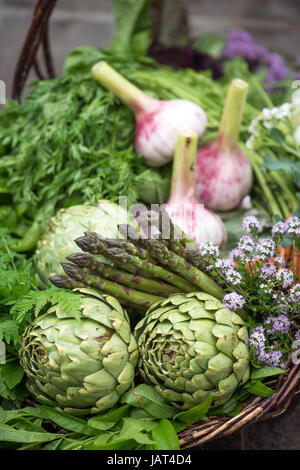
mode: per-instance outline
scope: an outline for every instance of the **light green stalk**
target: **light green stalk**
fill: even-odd
[[[222,146],[232,148],[236,147],[239,135],[242,118],[247,94],[249,86],[244,80],[238,79],[233,79],[228,90],[220,126],[219,131],[218,139],[221,145]]]
[[[135,113],[141,111],[149,106],[153,99],[147,95],[117,72],[109,65],[105,61],[100,61],[94,65],[91,71],[92,76],[102,85],[113,93],[127,106]]]
[[[186,130],[179,134],[176,145],[175,150],[173,164],[171,189],[169,202],[184,204],[185,199],[187,201],[192,198],[194,198],[195,176],[195,167],[197,151],[197,143],[198,139],[196,134],[192,131]]]

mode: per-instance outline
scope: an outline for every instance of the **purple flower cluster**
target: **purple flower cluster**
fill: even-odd
[[[271,83],[284,80],[289,74],[289,68],[285,60],[278,54],[269,52],[265,55],[265,59],[267,64],[267,74],[265,80],[266,83]]]
[[[252,36],[247,31],[241,30],[236,30],[229,33],[227,43],[223,51],[222,55],[224,59],[230,60],[236,57],[242,57],[251,67],[255,67],[265,65],[267,69],[267,72],[265,80],[266,83],[271,83],[283,80],[287,78],[290,72],[289,66],[283,57],[276,53],[272,53],[265,47],[256,43]]]
[[[257,356],[258,360],[263,363],[271,367],[278,367],[278,366],[283,368],[283,364],[280,363],[282,356],[282,352],[279,350],[275,350],[277,349],[270,348],[269,352],[265,350],[260,352]]]
[[[287,347],[291,342],[295,327],[293,315],[299,313],[300,297],[300,283],[295,284],[297,278],[289,265],[282,257],[276,255],[276,248],[281,242],[280,238],[284,236],[299,237],[300,221],[299,217],[291,217],[285,222],[277,222],[272,229],[272,237],[264,238],[259,238],[259,233],[263,228],[257,217],[249,216],[244,218],[243,225],[246,235],[241,237],[236,247],[232,250],[227,258],[221,258],[218,249],[212,244],[206,244],[201,247],[201,252],[209,269],[215,270],[214,274],[230,291],[223,297],[223,304],[233,312],[237,312],[246,306],[253,314],[254,326],[248,344],[255,347],[255,354],[258,361],[266,365],[283,367]],[[300,338],[300,333],[296,335]]]
[[[256,348],[256,352],[261,351],[259,350],[264,350],[266,341],[264,329],[265,328],[261,325],[254,327],[250,336],[249,341],[249,345],[250,347],[254,346]]]
[[[255,240],[250,236],[246,235],[242,237],[241,237],[238,244],[238,249],[242,252],[247,255],[251,255],[255,251],[256,245]]]
[[[284,334],[288,334],[290,329],[291,323],[289,319],[286,315],[280,315],[276,317],[273,317],[270,316],[266,319],[265,324],[267,327],[266,331],[268,335],[270,335],[276,333]]]
[[[218,246],[211,242],[207,242],[207,243],[202,244],[199,249],[201,255],[204,256],[211,256],[215,257],[219,256],[220,252],[220,250]]]
[[[264,283],[260,284],[260,289],[266,294],[272,294],[273,290],[273,284],[271,283]]]
[[[243,296],[235,292],[231,292],[233,293],[226,294],[223,299],[223,304],[230,310],[236,312],[241,309],[242,309],[246,302]]]
[[[242,281],[242,275],[237,271],[233,268],[230,268],[226,270],[225,275],[227,282],[231,284],[232,285],[239,285]]]
[[[223,58],[231,60],[235,57],[239,56],[243,58],[250,63],[256,63],[265,57],[268,51],[265,47],[257,44],[249,33],[243,30],[236,30],[229,33],[228,37],[228,41],[226,46],[223,51]]]
[[[275,237],[279,237],[283,236],[286,230],[286,226],[285,222],[279,221],[273,226],[272,231],[272,235]]]
[[[274,240],[271,238],[260,238],[258,241],[256,249],[257,249],[257,255],[263,260],[267,260],[274,257],[276,248]]]
[[[290,237],[293,238],[300,236],[300,220],[299,218],[294,216],[295,217],[292,217],[288,218],[285,224],[285,234]]]
[[[255,346],[255,354],[257,359],[261,362],[269,366],[273,366],[274,367],[283,365],[280,362],[282,358],[282,352],[274,348],[274,346],[268,346],[264,328],[261,324],[260,326],[254,327],[249,340],[249,347]]]
[[[289,217],[285,222],[280,221],[276,223],[273,227],[272,231],[272,235],[277,238],[279,238],[285,235],[291,238],[297,238],[300,234],[300,220],[298,217],[294,216],[293,217]]]
[[[262,225],[259,221],[255,216],[246,216],[243,220],[242,225],[243,229],[249,234],[258,233],[262,231]]]
[[[290,289],[289,294],[289,299],[291,303],[300,305],[300,283],[297,283]]]
[[[262,265],[261,268],[260,277],[265,280],[272,278],[276,275],[276,268],[274,264],[269,262]]]
[[[282,285],[284,289],[285,289],[291,286],[295,283],[295,275],[292,270],[285,268],[281,268],[277,271],[276,275],[276,279],[281,282]]]
[[[229,259],[233,262],[239,259],[239,258],[243,259],[245,254],[244,253],[240,248],[237,247],[230,251],[229,255]]]
[[[230,258],[220,258],[216,260],[215,267],[219,269],[224,272],[225,271],[229,268],[233,268],[234,266],[233,260]]]
[[[294,338],[296,341],[300,341],[300,329],[298,329],[295,334],[294,337]]]

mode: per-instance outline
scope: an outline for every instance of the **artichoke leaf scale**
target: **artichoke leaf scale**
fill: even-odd
[[[241,341],[247,345],[248,345],[248,339],[249,341],[248,335],[247,328],[244,326],[240,328],[237,333],[238,337]]]
[[[122,372],[124,368],[128,362],[129,358],[128,351],[127,353],[126,349],[123,351],[117,352],[110,354],[107,355],[102,361],[103,365],[108,372],[116,379],[119,377]]]
[[[69,364],[64,363],[61,367],[65,368],[69,368],[69,367],[73,368],[78,366],[79,370],[82,364],[88,370],[92,369],[92,368],[96,367],[98,361],[92,358],[87,354],[81,350],[80,345],[75,345],[71,343],[60,340],[56,342],[57,349],[59,355],[67,356],[69,359]]]
[[[190,360],[190,369],[194,372],[192,373],[203,372],[204,370],[202,366],[201,368],[200,362],[202,361],[199,361],[197,356]]]
[[[114,390],[99,399],[95,402],[95,406],[91,408],[91,412],[92,414],[96,414],[100,412],[102,412],[111,408],[116,404],[119,399],[119,395],[117,391],[115,390]]]
[[[212,333],[218,338],[216,344],[218,350],[231,357],[232,357],[234,348],[235,349],[239,342],[236,332],[233,329],[226,325],[221,325],[217,324],[212,328]]]
[[[231,319],[233,323],[234,324],[238,326],[245,326],[245,322],[244,321],[237,313],[233,312],[231,312]]]
[[[243,385],[245,378],[246,375],[246,377],[250,375],[250,371],[248,358],[239,358],[233,365],[233,370],[239,383]]]
[[[193,309],[189,312],[190,314],[190,318],[195,320],[200,319],[209,319],[214,320],[214,314],[204,309],[206,308],[199,306],[198,307]]]
[[[198,299],[200,301],[216,301],[215,297],[214,297],[211,295],[203,292],[197,291],[198,292],[188,293],[186,296],[187,298],[194,297]]]
[[[78,381],[82,383],[82,380],[88,375],[92,374],[96,372],[100,369],[101,365],[101,361],[96,361],[91,359],[91,360],[85,362],[81,361],[71,361],[67,364],[63,364],[61,367],[61,375],[71,376],[73,379]]]
[[[210,344],[200,341],[195,341],[194,345],[193,346],[194,355],[197,359],[198,364],[199,364],[202,369],[206,370],[208,366],[208,363],[211,359],[213,357],[217,354],[217,350],[216,347]]]
[[[219,324],[226,325],[232,328],[234,328],[235,325],[234,324],[232,321],[232,312],[227,308],[223,307],[216,311],[215,315],[215,319],[218,325]]]
[[[194,406],[204,401],[209,397],[212,392],[211,390],[206,391],[201,389],[199,389],[193,393],[194,404],[191,406]]]
[[[191,320],[189,324],[189,329],[193,331],[196,340],[199,341],[207,343],[213,346],[215,345],[216,341],[215,337],[212,333],[213,326],[215,325],[215,322],[209,319],[203,318],[201,319],[195,320]]]
[[[205,309],[209,311],[212,310],[212,311],[216,311],[225,306],[219,301],[215,299],[213,300],[206,300],[205,303]]]
[[[64,403],[59,400],[63,398],[59,396],[57,398],[58,403],[67,407],[70,404],[79,408],[88,408],[94,405],[95,401],[99,399],[99,392],[93,392],[89,389],[81,388],[83,387],[77,388],[71,388],[71,387],[67,389],[66,400]]]
[[[191,316],[190,313],[191,311],[196,310],[196,311],[200,309],[200,306],[198,301],[193,299],[192,300],[184,302],[179,305],[178,310],[183,313],[188,313],[187,319],[188,318]]]
[[[45,383],[44,383],[41,389],[45,394],[51,397],[57,401],[57,396],[61,394],[61,388],[56,387],[55,385],[49,382]],[[39,384],[37,381],[37,385],[39,386]]]
[[[94,373],[84,377],[83,382],[84,388],[89,390],[94,393],[98,393],[98,397],[104,396],[105,394],[110,393],[110,391],[114,389],[117,383],[116,379],[105,369],[101,369]]]
[[[218,385],[219,381],[226,378],[232,371],[232,367],[233,363],[230,357],[221,352],[216,355],[210,359],[209,358],[207,369],[205,373],[206,377],[216,386]]]
[[[234,349],[233,351],[233,355],[236,359],[247,358],[248,360],[249,356],[249,350],[245,343],[241,341],[239,341],[237,345]]]
[[[183,297],[179,294],[175,294],[173,295],[172,295],[161,304],[162,306],[163,304],[165,305],[169,303],[174,306],[179,306],[187,301],[185,300],[187,299],[181,298]]]
[[[118,383],[119,383],[118,387],[122,388],[125,384],[125,389],[124,391],[130,386],[132,382],[131,378],[135,371],[135,365],[137,364],[133,364],[129,362],[127,362],[127,363],[123,368],[123,369],[117,379]]]

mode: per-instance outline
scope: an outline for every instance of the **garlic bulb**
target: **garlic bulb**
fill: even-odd
[[[144,156],[148,165],[152,167],[159,167],[166,164],[172,160],[177,140],[178,135],[182,130],[191,129],[199,138],[203,135],[206,129],[207,120],[206,115],[202,108],[194,103],[187,100],[161,100],[155,99],[147,95],[123,77],[106,63],[102,61],[93,66],[91,73],[93,77],[105,87],[110,90],[126,105],[134,112],[136,120],[135,145],[136,151]]]
[[[222,246],[226,241],[226,233],[224,225],[220,218],[215,214],[205,208],[203,204],[198,203],[195,198],[194,192],[195,188],[195,164],[197,149],[197,136],[193,132],[187,131],[178,136],[175,152],[173,166],[171,190],[170,196],[167,203],[164,207],[172,221],[176,225],[191,238],[195,241],[197,246],[210,241],[217,245]]]
[[[248,89],[248,84],[241,79],[234,79],[229,88],[224,109],[218,136],[216,140],[207,143],[198,151],[196,167],[196,197],[199,202],[202,202],[212,209],[219,211],[227,211],[238,207],[243,198],[250,192],[253,182],[252,167],[246,155],[238,148],[237,144],[244,105]]]

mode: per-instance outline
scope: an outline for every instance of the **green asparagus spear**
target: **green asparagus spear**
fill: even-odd
[[[173,270],[203,291],[212,295],[221,300],[223,299],[224,293],[222,289],[208,276],[187,262],[181,257],[169,250],[158,240],[147,240],[146,245],[151,255],[155,257],[161,264]]]
[[[84,251],[94,254],[101,254],[110,259],[117,262],[125,271],[135,268],[136,273],[145,277],[150,275],[152,278],[161,279],[177,287],[182,292],[193,292],[193,286],[183,278],[161,267],[151,263],[136,256],[131,255],[119,248],[113,248],[107,249],[104,244],[99,243],[95,244],[89,237],[78,237],[75,241],[78,246]]]
[[[167,297],[170,295],[178,292],[178,288],[172,285],[159,280],[144,278],[140,276],[126,272],[99,261],[92,255],[85,253],[76,253],[67,257],[67,259],[81,268],[85,268],[98,274],[107,279],[113,280],[120,284],[125,285],[144,292],[148,292],[158,296]]]
[[[193,286],[183,278],[174,273],[167,270],[160,266],[141,259],[125,252],[117,248],[111,248],[106,251],[106,255],[110,258],[115,259],[120,263],[121,263],[125,270],[127,265],[133,265],[140,269],[143,272],[150,274],[155,278],[163,280],[179,288],[181,292],[189,292],[193,291]]]
[[[72,279],[89,286],[97,290],[103,291],[117,298],[121,301],[129,302],[130,304],[143,307],[147,309],[155,302],[161,301],[161,297],[146,293],[124,286],[118,284],[87,272],[74,265],[67,263],[61,263],[62,266],[66,274]]]
[[[63,275],[55,275],[49,278],[49,279],[52,284],[59,288],[70,289],[72,289],[82,287],[86,287],[85,284],[79,281],[75,281],[75,280]]]
[[[110,248],[119,248],[127,252],[132,255],[137,256],[143,259],[149,260],[151,262],[155,261],[148,253],[146,250],[134,244],[129,241],[122,239],[115,239],[101,238],[97,233],[93,232],[85,232],[85,236],[91,238],[96,245],[99,244],[99,248],[103,250],[103,247]]]

